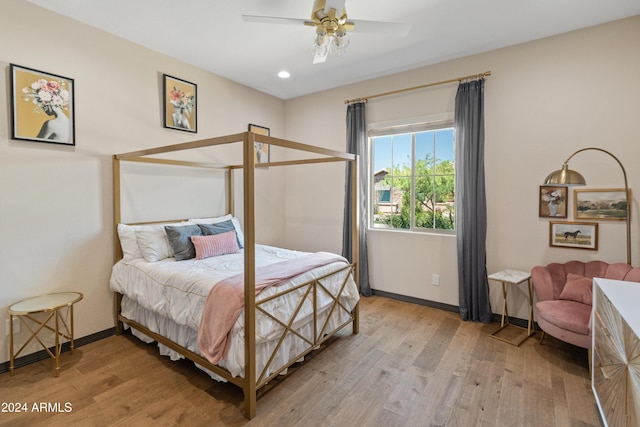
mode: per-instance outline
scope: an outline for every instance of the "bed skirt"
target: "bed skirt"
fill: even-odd
[[[201,356],[198,346],[198,333],[195,329],[179,324],[168,318],[146,309],[123,294],[121,302],[121,315],[146,327],[150,330],[189,350]],[[284,366],[289,366],[292,359],[296,355],[304,353],[308,346],[307,342],[294,334],[288,332],[280,344],[280,340],[284,327],[267,337],[256,340],[256,371],[264,377],[268,377],[279,370]],[[326,305],[317,310],[315,323],[312,315],[308,315],[301,319],[297,319],[291,328],[302,336],[310,338],[314,336],[314,325],[324,324],[329,314],[330,316],[324,331],[332,331],[339,329],[352,321],[352,315],[342,309],[332,310]],[[244,351],[244,337],[243,330],[235,327],[228,356],[217,364],[227,371],[234,377],[244,377],[245,356]],[[183,354],[170,348],[162,343],[157,342],[159,353],[175,361],[186,358]],[[133,335],[144,342],[149,343],[157,341],[132,327],[131,331]],[[199,364],[194,363],[214,379],[220,381],[227,381],[226,379]],[[272,354],[277,349],[274,358],[270,361]],[[286,368],[279,373],[286,374]],[[296,361],[304,361],[302,357]],[[263,372],[268,364],[269,368]]]

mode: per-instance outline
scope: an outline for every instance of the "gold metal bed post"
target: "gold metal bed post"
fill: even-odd
[[[117,230],[117,226],[121,221],[121,201],[120,162],[114,154],[112,163],[113,197],[113,210],[115,228],[114,233],[114,264],[123,257],[122,249],[120,243]],[[115,292],[114,299],[115,327],[115,333],[120,336],[123,332],[123,324],[119,319],[122,295]]]
[[[243,388],[245,399],[245,417],[251,419],[255,417],[257,393],[256,384],[256,362],[255,351],[256,347],[255,330],[256,315],[255,310],[255,221],[254,193],[255,191],[254,138],[254,133],[246,133],[243,139],[243,160],[244,168],[243,172],[244,198],[244,222],[245,234],[244,251],[245,273],[245,308],[244,312],[245,320],[245,380]]]

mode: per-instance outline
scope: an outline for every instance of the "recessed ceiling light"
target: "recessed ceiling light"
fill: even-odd
[[[283,70],[278,73],[278,77],[285,79],[290,77],[290,73],[287,71]]]

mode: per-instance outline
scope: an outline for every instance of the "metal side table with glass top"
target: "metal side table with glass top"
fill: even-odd
[[[60,365],[60,355],[64,339],[69,340],[71,355],[74,350],[74,328],[73,305],[84,298],[81,292],[60,292],[43,295],[22,300],[10,306],[7,310],[10,318],[10,325],[13,325],[15,316],[31,333],[30,337],[14,354],[14,336],[13,327],[9,327],[10,333],[10,374],[14,376],[14,363],[15,359],[33,339],[37,340],[44,349],[55,362],[55,376],[59,377]],[[55,345],[52,347],[53,351],[42,341],[38,335],[44,328],[54,333]],[[41,316],[35,317],[39,313],[45,313]]]

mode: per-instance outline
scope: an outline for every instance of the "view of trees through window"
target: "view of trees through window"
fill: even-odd
[[[372,167],[371,191],[372,197],[371,216],[372,228],[407,229],[453,230],[455,225],[455,203],[454,132],[451,126],[426,131],[376,136],[371,139]]]

